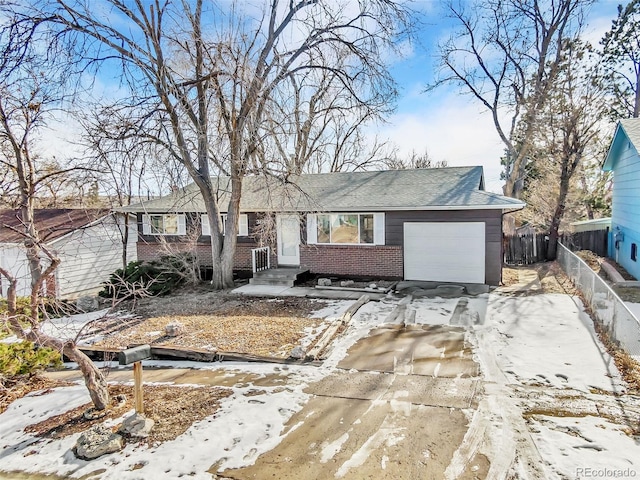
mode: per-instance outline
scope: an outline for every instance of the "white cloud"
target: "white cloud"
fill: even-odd
[[[391,117],[388,125],[382,127],[377,131],[379,138],[387,138],[398,146],[400,155],[407,156],[413,151],[421,154],[426,149],[434,161],[446,160],[449,166],[465,166],[480,165],[484,167],[486,189],[501,194],[502,182],[500,178],[501,167],[499,162],[505,148],[496,133],[490,114],[480,111],[479,107],[468,97],[442,91],[437,102],[425,102],[423,111],[408,113],[399,113]]]

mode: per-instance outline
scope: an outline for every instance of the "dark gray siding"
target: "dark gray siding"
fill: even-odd
[[[258,214],[253,212],[241,212],[247,214],[249,236],[239,236],[236,242],[251,244],[255,242],[252,234],[257,224]],[[200,217],[203,213],[192,213],[186,213],[186,227],[187,233],[196,231],[201,232]],[[143,234],[142,219],[143,213],[137,213],[138,234],[141,241],[148,243],[154,243],[158,242],[160,236]],[[169,243],[179,243],[187,241],[187,236],[169,235],[162,238]],[[197,243],[206,244],[210,244],[211,240],[209,236],[198,235]],[[168,213],[177,213],[175,212],[165,212]]]
[[[492,285],[498,285],[501,280],[502,252],[502,212],[498,210],[454,210],[450,211],[390,211],[385,213],[385,229],[386,245],[398,245],[403,247],[404,236],[403,227],[404,222],[484,222],[486,239],[485,262],[485,283]],[[464,244],[459,247],[464,249]]]

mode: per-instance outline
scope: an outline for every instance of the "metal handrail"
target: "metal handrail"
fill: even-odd
[[[253,273],[270,269],[270,247],[260,247],[251,250],[252,256],[252,267]]]

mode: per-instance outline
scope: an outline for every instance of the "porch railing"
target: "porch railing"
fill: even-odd
[[[269,269],[270,267],[270,247],[259,247],[251,250],[252,256],[252,263],[253,273]]]

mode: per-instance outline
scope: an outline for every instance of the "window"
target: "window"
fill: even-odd
[[[637,261],[637,245],[636,243],[632,243],[631,246],[631,260],[633,261]]]
[[[238,236],[248,236],[248,218],[247,214],[239,214],[239,223]],[[202,235],[205,236],[210,236],[211,232],[208,215],[205,214],[201,215]],[[226,225],[227,214],[222,214],[223,236]]]
[[[151,214],[142,216],[143,235],[186,235],[186,229],[185,214]]]
[[[309,215],[307,221],[307,244],[355,244],[384,245],[384,213],[375,214],[369,213],[341,213],[339,214],[325,214]]]

